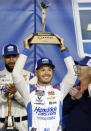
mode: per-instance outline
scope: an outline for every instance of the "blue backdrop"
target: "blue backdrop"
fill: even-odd
[[[2,50],[3,46],[9,43],[12,43],[17,44],[20,50],[20,52],[24,49],[23,42],[22,42],[29,34],[34,33],[41,31],[42,31],[42,9],[40,5],[40,0],[0,0],[0,69],[1,71],[4,67],[4,63],[2,62],[1,55]],[[46,22],[46,26],[45,30],[48,32],[56,33],[57,34],[64,38],[65,44],[68,48],[71,54],[75,60],[79,60],[76,43],[75,31],[73,19],[72,5],[72,1],[70,0],[51,0],[51,5],[47,10]],[[30,70],[28,71],[34,72],[34,68],[37,60],[42,57],[47,57],[53,60],[54,65],[55,63],[56,69],[55,67],[55,72],[53,80],[53,83],[56,83],[61,81],[66,72],[66,67],[65,67],[62,55],[58,47],[55,46],[57,45],[33,45],[30,53],[30,57],[29,57],[27,62],[25,66],[25,69]]]

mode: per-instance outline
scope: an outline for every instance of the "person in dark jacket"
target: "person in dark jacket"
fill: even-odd
[[[91,131],[91,97],[90,99],[88,91],[89,85],[91,85],[90,80],[91,78],[89,77],[88,76],[89,72],[89,68],[91,70],[87,64],[90,59],[91,61],[91,57],[85,57],[84,59],[79,62],[78,63],[78,75],[79,83],[72,88],[69,93],[66,97],[63,102],[63,117],[65,122],[65,126],[64,131]]]

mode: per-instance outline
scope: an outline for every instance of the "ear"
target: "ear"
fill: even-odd
[[[5,62],[5,57],[3,55],[2,58],[3,62]]]

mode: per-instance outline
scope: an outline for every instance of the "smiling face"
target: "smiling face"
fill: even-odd
[[[2,56],[3,61],[5,62],[5,66],[8,71],[11,72],[12,72],[13,69],[17,59],[19,55],[7,55],[9,56],[4,57],[6,56]]]
[[[53,75],[54,71],[52,67],[48,65],[44,65],[39,68],[40,69],[35,70],[35,73],[38,78],[38,84],[42,86],[48,85],[52,83],[51,82]]]

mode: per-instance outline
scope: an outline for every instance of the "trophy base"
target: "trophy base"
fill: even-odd
[[[35,33],[33,38],[27,42],[31,43],[29,44],[60,44],[60,42],[58,38],[52,33],[48,32],[38,32],[36,33]]]
[[[14,125],[14,117],[10,115],[11,116],[7,116],[5,119],[5,121],[4,125],[0,130],[1,131],[20,131],[17,129],[16,128]]]

